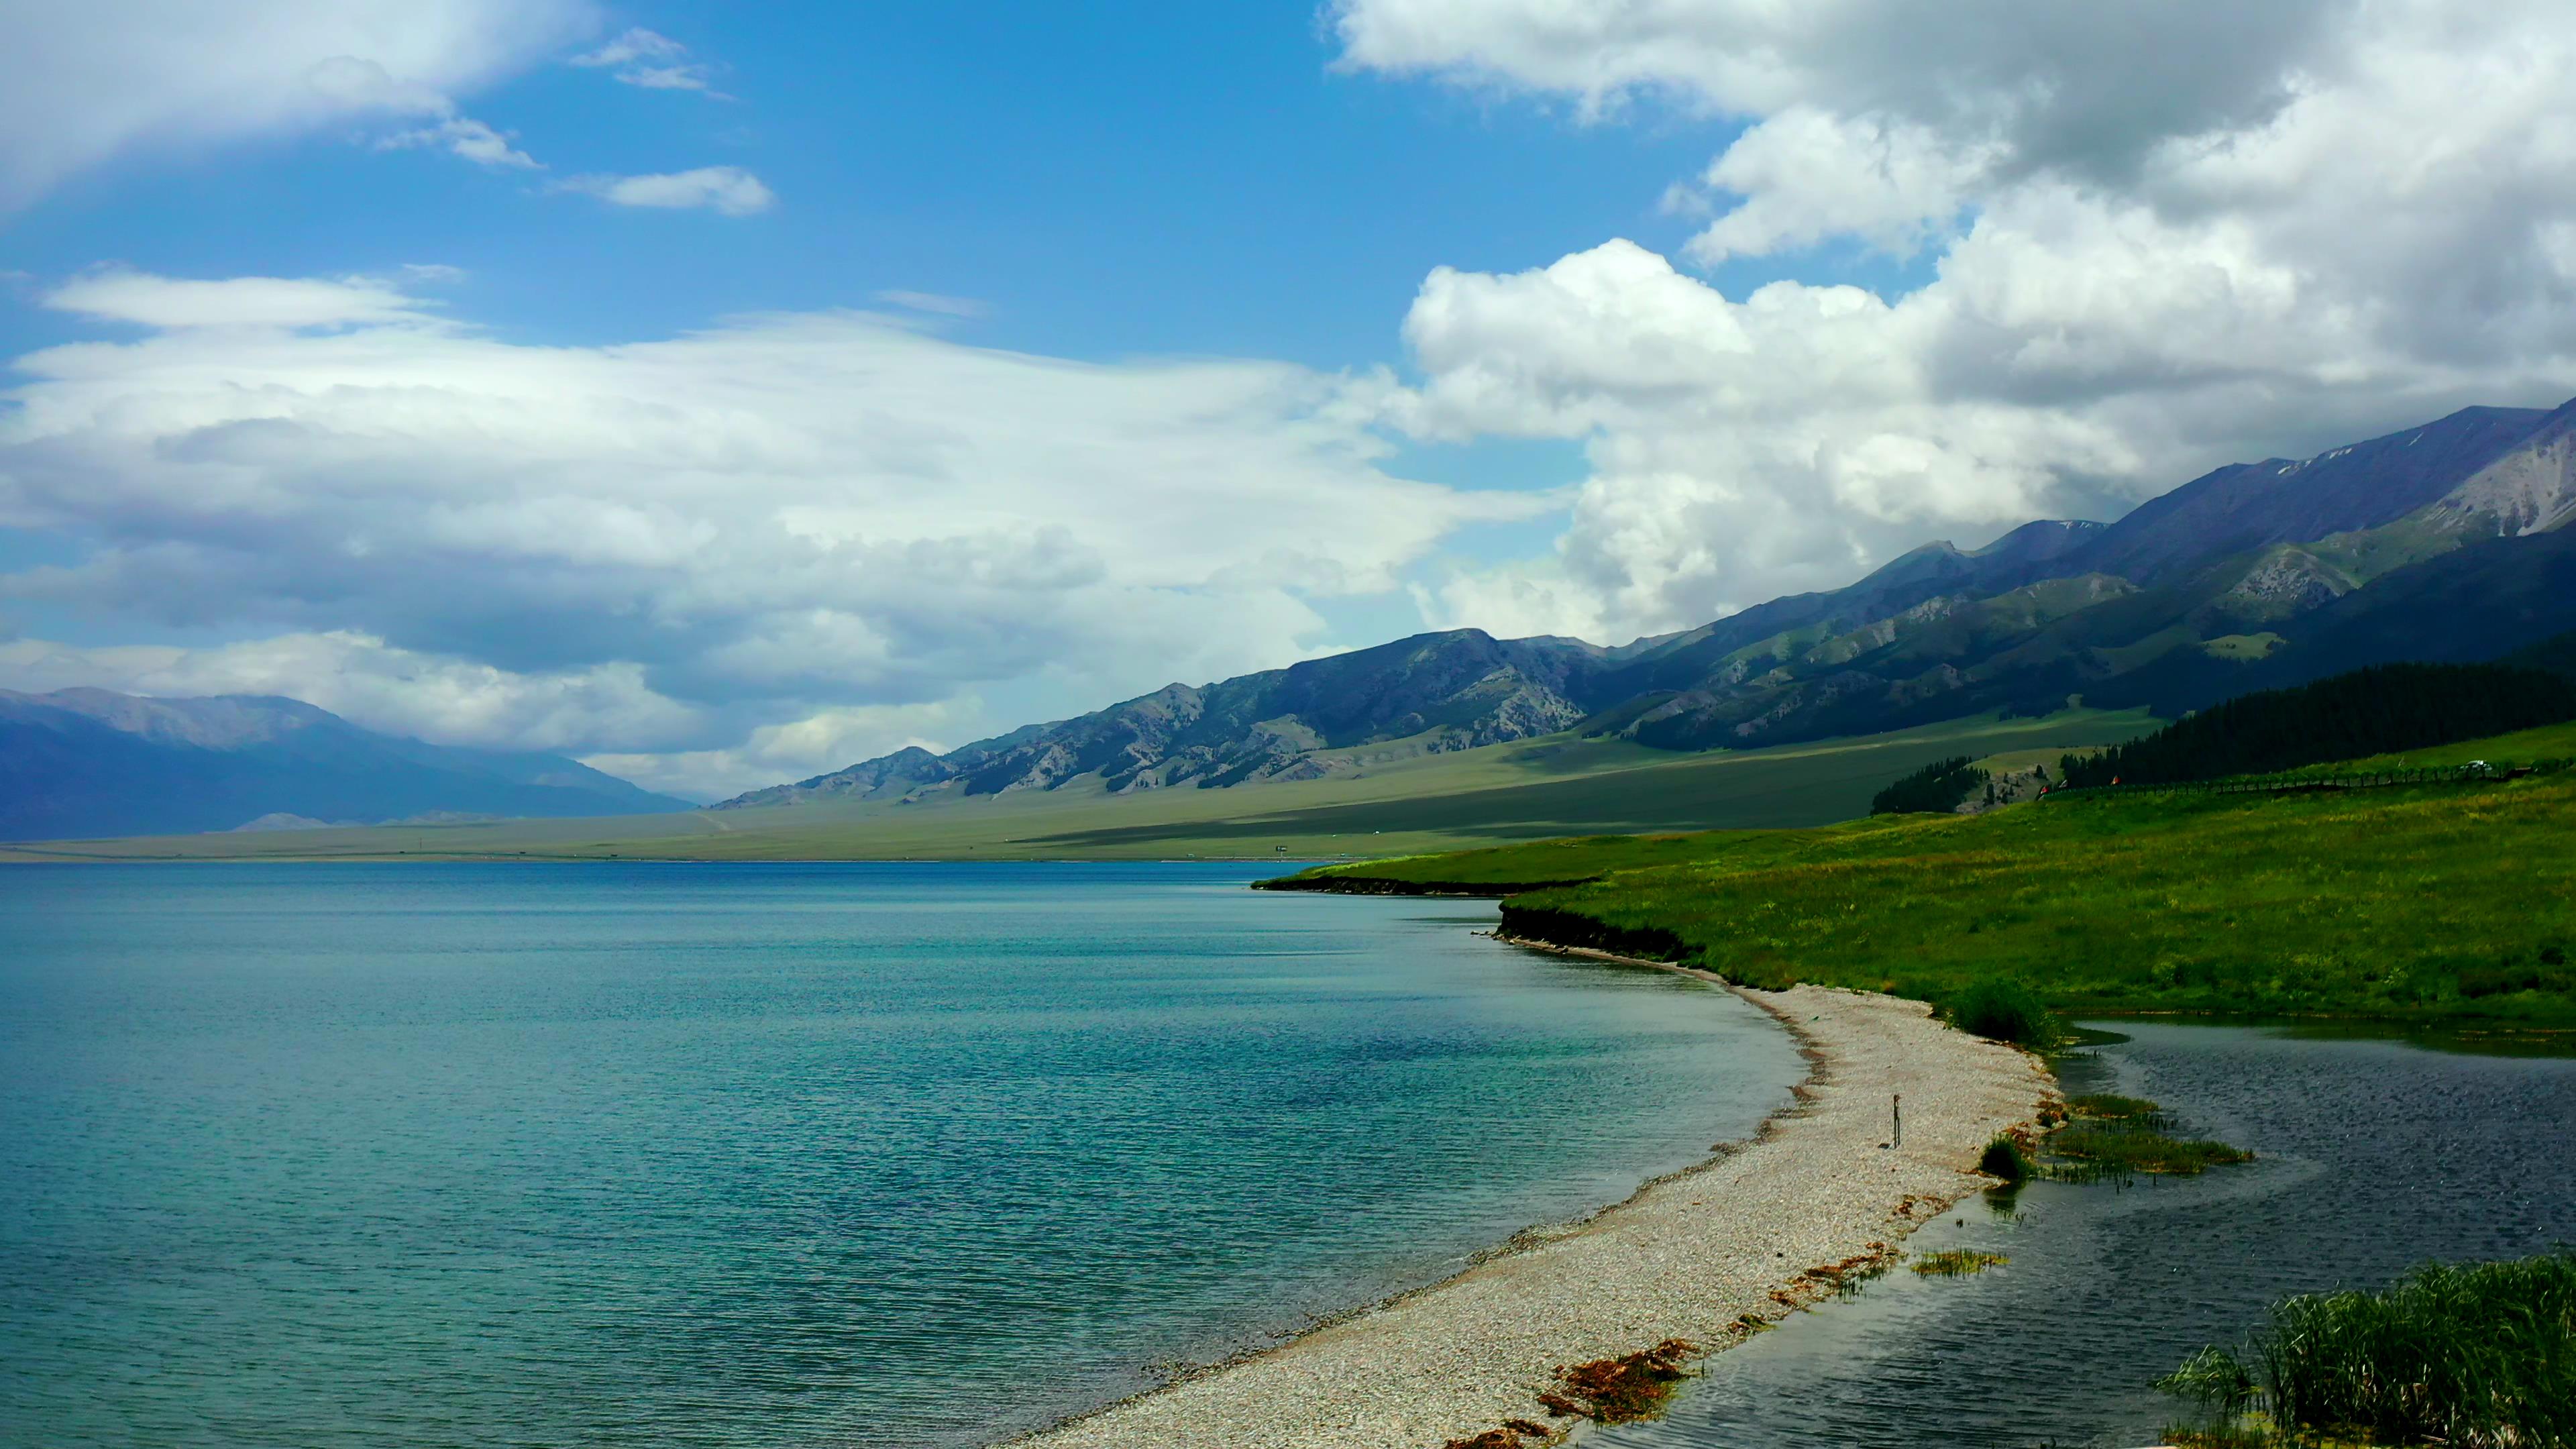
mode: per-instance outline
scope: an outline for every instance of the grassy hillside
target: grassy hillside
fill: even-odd
[[[2452,665],[2401,663],[2368,668],[2295,688],[2251,693],[2172,724],[2141,740],[2085,757],[2069,756],[2060,765],[2064,782],[2081,788],[2125,781],[2135,786],[2269,773],[2392,751],[2436,746],[2576,721],[2576,679],[2546,670],[2492,664]]]
[[[1645,840],[1571,840],[1329,869],[1320,874],[1431,885],[1584,881],[1511,896],[1505,924],[1540,938],[1688,961],[1756,986],[1812,981],[1946,1001],[1980,980],[2016,981],[2063,1011],[2353,1015],[2576,1026],[2576,776],[2558,774],[2493,784],[2282,796],[2078,796],[1968,817],[1885,817],[1819,829],[1726,832]],[[2488,741],[2484,757],[2507,757],[2506,741]]]
[[[1430,756],[1388,750],[1350,777],[1216,789],[1176,788],[1112,796],[1088,779],[1058,789],[923,801],[816,804],[624,819],[339,830],[51,845],[0,852],[0,859],[500,858],[925,859],[1324,857],[1440,850],[1577,833],[1812,825],[1860,814],[1883,785],[1935,758],[2093,746],[2133,738],[2154,726],[2143,714],[2070,711],[2041,719],[1976,719],[1857,739],[1678,757],[1623,741],[1560,736]]]

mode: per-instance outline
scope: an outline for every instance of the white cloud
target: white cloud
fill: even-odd
[[[511,137],[480,121],[464,117],[449,117],[436,125],[397,133],[378,141],[378,149],[438,148],[479,165],[525,169],[543,169],[533,158],[511,145]]]
[[[688,49],[679,42],[647,29],[630,28],[596,49],[572,58],[570,64],[582,67],[620,67],[640,61],[666,62],[685,55]]]
[[[591,195],[618,206],[659,209],[712,209],[729,216],[751,215],[767,210],[775,204],[775,195],[756,175],[735,166],[713,166],[678,173],[623,176],[595,175],[574,177],[560,183],[560,189]]]
[[[875,301],[914,311],[964,318],[980,318],[990,315],[991,305],[978,299],[907,290],[892,289],[875,292]]]
[[[26,638],[0,643],[0,686],[35,692],[82,685],[167,697],[225,694],[279,695],[302,699],[366,727],[447,744],[546,750],[581,749],[606,736],[632,742],[684,742],[705,731],[707,710],[655,695],[632,664],[615,663],[526,675],[463,659],[402,649],[359,631],[334,631],[279,635],[208,648],[149,646],[82,648]]]
[[[1788,6],[1753,0],[1341,0],[1332,13],[1349,67],[1564,98],[1595,123],[1658,104],[1752,123],[1671,204],[1716,213],[1686,254],[1706,264],[1848,241],[1903,257],[1929,251],[1931,279],[1898,297],[1784,281],[1732,298],[1617,240],[1510,276],[1435,270],[1405,324],[1421,381],[1388,401],[1389,416],[1424,437],[1537,436],[1581,439],[1593,465],[1554,555],[1448,577],[1426,596],[1435,618],[1624,633],[1682,627],[1789,590],[1829,586],[1930,537],[1971,544],[2034,514],[2112,509],[2229,459],[2299,452],[2416,422],[2470,402],[2549,404],[2576,390],[2576,92],[2576,40],[2559,5],[2517,0],[2465,10],[2433,0],[2303,0],[2093,8],[2014,0],[1937,9],[1884,0]]]
[[[1734,195],[1740,202],[1693,240],[1692,258],[1711,265],[1733,256],[1759,255],[1813,244],[1830,237],[1854,236],[1891,255],[1910,256],[1955,219],[1975,186],[1999,160],[1993,146],[1973,145],[1954,150],[1926,127],[1879,117],[1845,118],[1799,105],[1747,129],[1702,175],[1703,193],[1680,191],[1678,199],[1695,211],[1710,207],[1709,193]]]
[[[570,65],[589,68],[612,68],[617,81],[640,88],[694,91],[719,100],[733,99],[712,89],[710,68],[706,64],[687,60],[688,47],[648,29],[632,28],[592,51],[571,58]]]
[[[253,643],[148,660],[152,689],[259,688],[308,697],[372,726],[610,755],[694,755],[705,779],[785,756],[799,722],[847,715],[898,743],[1000,683],[1084,709],[1176,679],[1206,681],[1300,656],[1326,633],[1311,600],[1388,592],[1460,526],[1529,515],[1533,501],[1393,480],[1377,469],[1387,445],[1369,430],[1385,387],[1265,362],[1195,361],[1092,365],[965,346],[866,312],[743,318],[675,339],[587,348],[514,345],[428,314],[382,281],[183,282],[123,272],[57,304],[160,329],[138,340],[64,345],[15,359],[20,384],[0,395],[0,527],[63,531],[99,542],[79,563],[0,574],[0,599],[51,601],[100,621],[118,618],[254,637]]]
[[[920,704],[826,709],[800,719],[758,727],[738,747],[653,754],[595,754],[584,757],[584,763],[650,788],[706,802],[781,783],[801,780],[913,746],[940,754],[978,733],[994,733],[1008,724],[985,725],[975,699]]]
[[[192,0],[101,0],[88,4],[0,5],[0,213],[21,207],[68,176],[141,150],[197,150],[256,136],[299,132],[356,118],[448,115],[449,97],[467,93],[541,60],[596,22],[590,0],[249,0],[213,6]]]
[[[91,271],[44,294],[42,303],[50,308],[100,319],[163,329],[234,327],[301,328],[420,321],[422,304],[385,281],[370,278],[304,279],[253,277],[210,280],[174,279],[111,266]]]

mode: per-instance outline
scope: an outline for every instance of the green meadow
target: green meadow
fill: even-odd
[[[1865,988],[1945,1002],[1993,981],[2021,986],[2060,1012],[2325,1016],[2576,1028],[2576,773],[2474,783],[2268,795],[2074,794],[1972,816],[1885,816],[1816,828],[1566,840],[1316,869],[1297,884],[1326,889],[1441,889],[1506,895],[1505,926],[1532,937],[1688,962],[1762,988],[1804,982]],[[2392,758],[2395,764],[2566,753],[2563,729]]]

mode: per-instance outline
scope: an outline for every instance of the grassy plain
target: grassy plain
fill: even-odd
[[[2274,796],[2078,795],[1972,816],[1889,816],[1814,829],[1735,831],[1655,838],[1535,842],[1456,855],[1325,867],[1315,874],[1506,893],[1505,924],[1546,939],[1680,959],[1760,987],[1815,981],[1947,1002],[1982,981],[2016,982],[2063,1012],[2335,1016],[2576,1027],[2576,774],[2476,784]],[[1508,882],[1583,882],[1512,895]],[[2493,740],[2464,758],[2508,758]]]
[[[2058,751],[2126,740],[2155,727],[2142,712],[2069,711],[2041,719],[1978,718],[1889,734],[1752,751],[1677,755],[1620,742],[1562,735],[1445,754],[1361,754],[1358,773],[1313,781],[1109,795],[1090,777],[1051,792],[784,807],[624,818],[359,828],[0,847],[0,860],[279,859],[716,859],[720,860],[1317,858],[1440,850],[1569,834],[1810,825],[1861,814],[1878,788],[1934,759],[1963,754]]]
[[[2365,774],[2373,770],[2457,766],[2480,760],[2500,765],[2550,761],[2576,760],[2576,723],[2564,723],[2478,740],[2316,766],[2300,772],[2328,776]]]

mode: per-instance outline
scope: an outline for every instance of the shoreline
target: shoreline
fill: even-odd
[[[1702,1163],[1646,1182],[1631,1196],[1575,1223],[1525,1231],[1450,1278],[1327,1321],[1284,1344],[1236,1359],[1005,1444],[1024,1449],[1433,1449],[1522,1418],[1568,1429],[1584,1421],[1551,1418],[1538,1402],[1557,1366],[1640,1352],[1674,1338],[1717,1353],[1837,1288],[1838,1268],[1886,1251],[1987,1181],[1973,1172],[1977,1154],[1996,1133],[2032,1125],[2056,1085],[2032,1056],[1940,1025],[1924,1002],[1812,985],[1774,993],[1745,991],[1699,969],[1493,933],[1507,945],[1671,971],[1715,983],[1769,1013],[1796,1041],[1811,1070],[1748,1142],[1723,1145]],[[1904,1144],[1889,1147],[1889,1094],[1906,1097]]]

